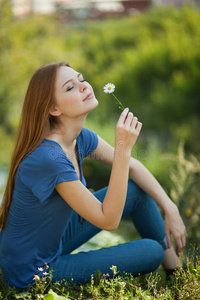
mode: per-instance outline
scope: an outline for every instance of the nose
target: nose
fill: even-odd
[[[83,92],[87,87],[87,85],[85,81],[81,82],[80,83],[80,91]]]

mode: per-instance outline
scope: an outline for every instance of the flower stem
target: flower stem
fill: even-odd
[[[112,94],[113,96],[117,101],[120,106],[118,107],[123,111],[125,109],[121,102],[120,101],[114,94],[113,92]]]

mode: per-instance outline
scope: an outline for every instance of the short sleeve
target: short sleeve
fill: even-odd
[[[72,163],[66,156],[60,147],[51,146],[44,145],[40,146],[23,160],[19,168],[18,173],[22,182],[23,182],[25,186],[29,188],[36,197],[43,203],[53,192],[56,184],[61,183],[65,181],[73,181],[79,179],[77,174]]]
[[[84,128],[83,128],[80,134],[77,139],[78,140],[79,150],[79,155],[80,155],[82,159],[86,157],[92,153],[97,147],[98,143],[98,137],[96,133],[88,129]]]

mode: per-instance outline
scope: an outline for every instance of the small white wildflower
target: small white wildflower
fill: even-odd
[[[34,275],[33,280],[37,281],[38,280],[41,278],[37,275]]]
[[[42,267],[38,267],[38,271],[41,272],[45,271],[44,270]]]
[[[104,88],[104,92],[107,93],[113,93],[115,90],[115,85],[111,83],[109,83],[105,85]]]
[[[126,283],[125,282],[121,282],[119,283],[121,287],[125,287],[126,285]]]
[[[45,276],[49,275],[49,273],[45,272],[43,272],[44,277]]]

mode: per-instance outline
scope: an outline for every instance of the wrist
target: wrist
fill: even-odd
[[[129,150],[125,149],[121,149],[118,147],[116,147],[114,153],[114,158],[121,159],[129,160],[131,156],[131,149]]]
[[[165,215],[170,215],[175,211],[179,212],[178,211],[178,209],[175,203],[171,200],[168,202],[167,203],[163,208]]]

